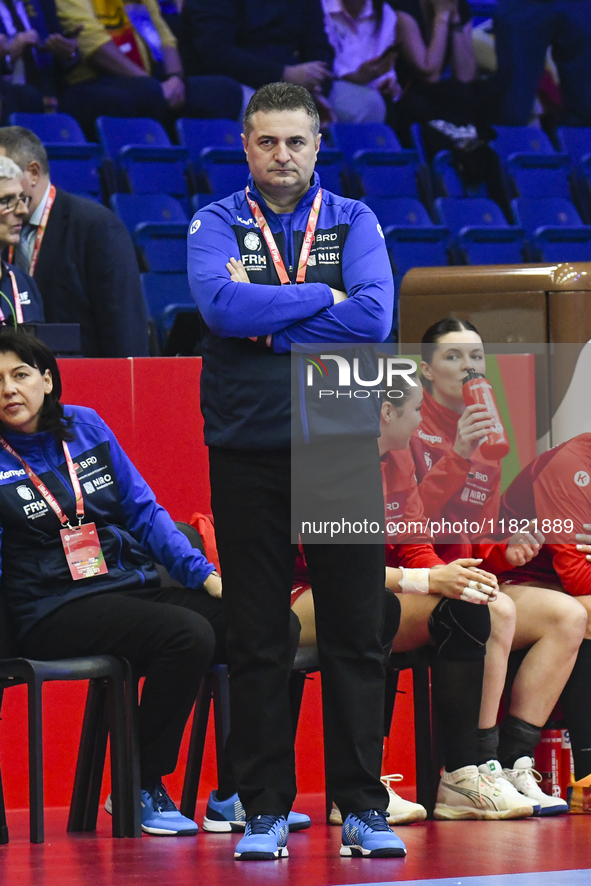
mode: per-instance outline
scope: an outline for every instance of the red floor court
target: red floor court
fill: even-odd
[[[96,834],[66,835],[67,809],[47,809],[45,845],[29,844],[26,810],[9,811],[10,844],[0,847],[0,883],[4,886],[150,886],[259,886],[266,883],[289,886],[329,886],[445,878],[457,878],[542,871],[591,869],[591,816],[565,816],[555,819],[535,819],[513,822],[433,822],[397,829],[407,844],[407,859],[373,860],[339,858],[340,829],[323,824],[323,796],[316,794],[298,796],[297,808],[308,811],[314,822],[310,830],[292,835],[289,841],[290,858],[274,862],[234,862],[231,854],[239,836],[202,834],[195,838],[169,838],[113,839],[110,835],[110,818],[101,811]],[[205,803],[198,802],[198,821],[202,818]]]

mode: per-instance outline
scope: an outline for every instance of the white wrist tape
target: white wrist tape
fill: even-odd
[[[402,578],[400,582],[400,587],[403,593],[429,594],[429,568],[424,568],[412,569],[402,567]]]

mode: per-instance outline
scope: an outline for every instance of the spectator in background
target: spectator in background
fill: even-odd
[[[532,113],[536,91],[542,75],[548,46],[552,48],[552,56],[559,74],[563,103],[560,124],[591,126],[591,0],[499,0],[495,18],[495,29],[498,70],[497,82],[500,94],[499,122],[508,125],[526,125]]]
[[[394,68],[396,29],[396,15],[385,0],[322,0],[325,17],[325,27],[328,38],[335,52],[334,67],[335,80],[330,95],[330,102],[337,119],[346,122],[382,122],[393,114],[388,112],[389,106],[401,95]]]
[[[188,74],[217,74],[232,77],[243,85],[244,109],[256,89],[268,83],[283,81],[305,87],[314,94],[317,104],[330,116],[330,111],[323,95],[328,94],[332,78],[333,53],[324,30],[321,0],[258,0],[252,3],[244,3],[239,0],[219,0],[214,5],[208,0],[185,0],[181,16],[182,21],[180,47],[183,63]]]
[[[9,265],[4,261],[0,261],[0,324],[13,325],[44,320],[43,305],[40,293],[34,281],[21,269]],[[29,199],[23,190],[21,169],[11,160],[6,157],[0,157],[0,252],[6,248],[18,244],[24,219],[28,216]]]
[[[185,77],[175,38],[163,20],[156,0],[142,0],[124,5],[123,0],[107,3],[103,0],[57,0],[58,14],[65,32],[83,26],[78,37],[82,62],[67,76],[68,87],[62,97],[61,110],[72,114],[92,139],[94,119],[99,115],[152,117],[167,125],[177,116],[237,118],[241,107],[241,91],[239,85],[228,78],[214,77],[203,78]]]
[[[53,0],[29,0],[26,6],[17,0],[0,0],[0,68],[2,75],[0,89],[1,103],[0,124],[5,126],[12,112],[39,112],[55,110],[62,77],[77,64],[79,57],[75,35],[81,29],[77,28],[69,38],[62,34]]]
[[[412,122],[442,121],[455,127],[483,123],[490,108],[487,97],[488,81],[477,80],[477,66],[472,46],[472,28],[470,7],[465,0],[393,0],[392,5],[397,13],[397,34],[399,53],[396,69],[398,78],[404,94],[397,106],[398,124],[402,137]]]
[[[11,260],[33,277],[42,295],[46,322],[80,323],[83,357],[148,356],[148,324],[141,290],[138,266],[132,241],[123,223],[109,210],[93,201],[70,194],[51,185],[47,154],[40,140],[29,130],[16,126],[0,128],[0,154],[13,160],[22,171],[22,187],[30,202],[27,213],[28,223],[23,229],[20,241]]]

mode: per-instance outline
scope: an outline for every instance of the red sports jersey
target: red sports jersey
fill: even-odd
[[[512,580],[549,582],[556,581],[557,576],[567,592],[574,596],[591,594],[591,562],[587,561],[584,554],[576,550],[575,534],[584,533],[583,524],[591,522],[591,434],[586,433],[577,436],[534,459],[515,479],[503,495],[500,516],[507,521],[511,519],[537,519],[539,529],[549,538],[537,557],[523,567],[518,567],[508,575]],[[565,531],[565,521],[572,521],[573,531]]]
[[[460,414],[441,405],[425,390],[423,402],[421,424],[415,434],[422,445],[419,453],[414,448],[419,490],[426,515],[435,520],[440,521],[477,523],[482,528],[480,533],[469,533],[470,537],[489,536],[495,531],[500,502],[500,461],[491,461],[484,458],[478,448],[470,460],[466,460],[453,451]]]
[[[382,456],[381,463],[387,535],[386,554],[387,565],[392,567],[429,568],[443,562],[435,553],[428,537],[422,529],[427,523],[418,489],[412,452],[408,449],[391,451]]]

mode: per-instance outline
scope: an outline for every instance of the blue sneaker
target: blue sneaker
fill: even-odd
[[[387,823],[387,813],[383,810],[372,809],[356,814],[351,813],[346,817],[342,830],[342,843],[340,851],[340,856],[385,857],[402,857],[406,855],[406,849],[404,844],[391,829]]]
[[[245,828],[245,834],[235,847],[234,859],[245,860],[272,860],[288,856],[287,841],[289,831],[286,816],[260,815],[248,816]]]
[[[216,791],[212,791],[209,798],[206,813],[203,822],[203,831],[219,833],[228,832],[239,832],[244,831],[246,823],[246,816],[244,808],[237,793],[222,801],[218,800]],[[288,816],[287,820],[290,832],[302,830],[311,827],[311,818],[307,815],[291,811]]]
[[[168,795],[164,787],[161,783],[150,791],[141,790],[141,826],[143,831],[149,834],[163,836],[189,836],[198,834],[198,825],[194,822],[181,814]]]

